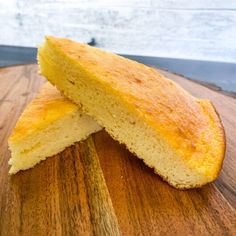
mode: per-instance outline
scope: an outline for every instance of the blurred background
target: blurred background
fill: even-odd
[[[35,47],[42,42],[44,35],[53,35],[63,37],[67,37],[115,52],[120,54],[146,56],[162,58],[159,62],[160,65],[177,72],[182,72],[177,65],[180,61],[174,63],[165,60],[165,58],[169,58],[228,63],[236,63],[236,0],[230,0],[116,0],[30,0],[0,0],[0,45],[9,45]],[[217,84],[228,90],[236,89],[236,84],[232,78],[230,85],[222,75],[218,80]],[[188,76],[195,77],[197,76],[184,72]],[[188,73],[188,64],[185,64],[185,69]],[[213,80],[206,78],[200,78],[200,80]],[[228,72],[236,71],[235,67]]]

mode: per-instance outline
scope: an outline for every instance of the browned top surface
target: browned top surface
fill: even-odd
[[[186,164],[197,171],[202,175],[209,177],[209,182],[216,177],[220,168],[224,154],[225,144],[223,129],[211,103],[201,100],[196,99],[171,80],[167,79],[155,69],[125,58],[90,46],[74,42],[70,40],[51,37],[47,37],[45,47],[54,50],[53,56],[63,55],[63,59],[69,58],[70,62],[80,66],[87,74],[91,78],[100,82],[109,90],[113,90],[130,105],[130,109],[136,108],[141,116],[162,135],[175,151],[186,160]],[[39,50],[39,58],[47,60],[46,50]]]
[[[26,105],[36,93],[44,80],[37,75],[37,65],[31,65],[25,66],[11,67],[0,70],[0,191],[0,235],[70,235],[85,235],[89,234],[102,235],[116,235],[120,232],[124,235],[174,235],[232,235],[236,233],[235,213],[236,201],[236,157],[236,100],[176,75],[164,72],[168,78],[172,79],[180,84],[195,96],[211,99],[221,116],[226,130],[227,147],[224,165],[220,175],[216,182],[195,190],[182,191],[174,189],[164,182],[139,160],[132,155],[103,131],[93,136],[93,138],[66,150],[54,158],[50,158],[38,165],[33,169],[19,173],[11,177],[7,175],[9,154],[7,147],[7,138],[17,119]]]
[[[18,140],[33,133],[42,128],[45,127],[51,123],[64,115],[70,114],[79,110],[78,106],[72,103],[66,98],[53,86],[48,82],[43,85],[43,87],[36,97],[24,111],[24,117],[18,120],[17,124],[14,129],[10,139],[12,141]]]

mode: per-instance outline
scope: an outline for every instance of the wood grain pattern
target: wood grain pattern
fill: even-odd
[[[0,224],[0,235],[131,235],[236,235],[236,229],[236,162],[235,158],[236,152],[236,100],[211,90],[179,76],[164,72],[169,78],[176,81],[197,97],[211,98],[222,118],[226,130],[227,142],[227,153],[222,171],[216,182],[199,189],[184,191],[176,190],[165,183],[138,159],[126,150],[124,146],[117,143],[104,131],[99,132],[88,139],[41,163],[32,169],[21,172],[12,177],[8,176],[8,161],[10,153],[7,149],[7,138],[18,117],[26,105],[35,94],[44,80],[37,73],[37,65],[29,65],[0,69]]]
[[[99,161],[93,141],[92,137],[90,137],[85,141],[81,142],[80,147],[80,155],[84,168],[85,179],[85,183],[88,189],[87,193],[89,201],[89,206],[91,213],[91,222],[93,226],[93,231],[94,235],[113,235],[115,236],[120,235],[119,228],[115,213],[113,209],[112,204],[106,184],[104,179],[102,170],[101,169]]]
[[[138,160],[131,154],[117,143],[112,140],[109,135],[100,132],[95,135],[95,140],[96,146],[108,188],[115,208],[121,229],[127,235],[155,235],[155,231],[157,235],[230,235],[236,232],[235,212],[213,184],[208,185],[200,189],[181,191],[172,188],[155,175],[152,170],[144,165],[142,161]]]

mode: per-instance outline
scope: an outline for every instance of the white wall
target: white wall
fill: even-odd
[[[98,46],[118,53],[148,55],[164,57],[184,58],[193,59],[227,61],[236,62],[236,0],[141,0],[104,0],[76,0],[30,0],[0,0],[0,44],[13,45],[35,46],[41,42],[44,35],[48,34],[72,38],[84,42],[89,42],[93,36]]]

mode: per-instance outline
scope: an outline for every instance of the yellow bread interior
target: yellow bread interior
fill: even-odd
[[[198,187],[214,180],[219,172],[224,158],[225,144],[224,130],[219,117],[210,101],[197,99],[192,96],[174,82],[166,78],[154,69],[111,53],[66,39],[51,37],[46,37],[45,43],[38,49],[38,59],[41,73],[63,93],[74,102],[82,106],[83,111],[90,115],[102,126],[108,131],[113,138],[126,145],[129,150],[134,153],[170,184],[178,188],[189,188]]]
[[[89,116],[81,112],[81,108],[70,101],[66,98],[53,86],[47,82],[42,88],[38,95],[26,108],[19,119],[8,141],[11,152],[11,159],[8,161],[11,166],[9,173],[14,174],[21,170],[25,170],[31,168],[41,161],[64,150],[67,147],[75,143],[76,142],[86,138],[91,134],[101,129],[101,127]]]

